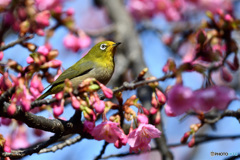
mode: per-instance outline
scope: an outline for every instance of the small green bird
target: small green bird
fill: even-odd
[[[93,47],[91,49],[87,54],[72,66],[65,70],[54,82],[50,84],[51,87],[43,94],[36,100],[38,100],[43,99],[49,95],[58,93],[64,89],[64,83],[65,79],[69,79],[72,83],[73,88],[77,88],[82,81],[88,78],[94,78],[100,82],[106,85],[112,76],[114,69],[115,66],[114,61],[114,55],[116,51],[116,47],[120,44],[122,44],[120,42],[116,43],[111,41],[104,41],[97,44]]]

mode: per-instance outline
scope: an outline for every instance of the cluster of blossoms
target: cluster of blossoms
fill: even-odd
[[[220,9],[230,12],[232,11],[232,4],[230,0],[170,0],[130,0],[128,5],[128,9],[137,20],[152,18],[155,15],[160,13],[163,14],[168,21],[177,21],[182,20],[186,17],[183,15],[187,15],[190,11],[194,11],[195,9],[208,10],[212,12],[216,12],[219,8]]]
[[[216,108],[220,110],[225,110],[231,101],[236,99],[237,98],[235,94],[234,90],[227,87],[221,86],[215,86],[197,90],[193,92],[190,88],[180,85],[175,85],[168,91],[167,95],[168,99],[167,104],[165,107],[165,111],[168,116],[176,116],[182,114],[187,111],[191,110],[195,110],[197,112],[206,112],[213,108]]]
[[[60,26],[60,25],[64,26],[72,32],[64,38],[64,46],[69,49],[75,52],[80,49],[89,47],[91,43],[91,39],[85,32],[81,30],[75,29],[75,24],[73,19],[74,9],[70,8],[63,12],[63,4],[66,0],[34,0],[16,1],[9,0],[5,1],[0,1],[0,16],[3,18],[2,27],[5,33],[10,28],[17,32],[19,32],[21,37],[28,33],[35,33],[41,36],[45,36],[49,39],[52,35],[53,37],[54,29]],[[51,18],[56,20],[57,25],[46,31],[45,29],[50,26],[50,20]]]
[[[65,37],[63,42],[65,47],[68,49],[73,50],[71,51],[76,52],[80,49],[86,48],[90,46],[91,42],[91,38],[82,31],[79,31],[77,36],[71,33],[69,34]]]
[[[104,101],[100,99],[97,92],[100,88],[106,98],[112,98],[113,94],[112,90],[108,88],[96,80],[91,78],[90,78],[83,81],[77,90],[82,94],[79,96],[73,94],[73,89],[69,80],[65,80],[65,86],[64,91],[56,94],[55,98],[59,100],[58,102],[52,104],[53,112],[55,117],[59,117],[63,113],[64,107],[64,101],[63,97],[64,93],[69,93],[71,98],[72,106],[75,110],[80,110],[83,114],[85,119],[84,124],[84,131],[92,135],[94,139],[99,140],[104,140],[110,143],[114,143],[115,147],[120,148],[128,143],[130,146],[130,151],[146,151],[151,149],[149,144],[152,138],[156,138],[160,137],[161,132],[154,126],[148,123],[148,119],[146,115],[140,113],[136,114],[130,106],[135,105],[139,109],[144,108],[139,104],[137,103],[138,99],[134,96],[130,97],[124,104],[120,105],[115,104],[109,101]],[[129,121],[137,120],[138,124],[138,128],[133,129],[132,125],[127,136],[121,128],[121,118],[124,118]],[[120,111],[109,118],[111,119],[107,121],[106,114],[110,109],[117,110],[122,110],[119,108],[122,108],[125,117],[121,117],[121,113]],[[103,116],[103,122],[95,127],[95,122],[100,114]],[[117,99],[122,102],[122,97],[118,93]]]

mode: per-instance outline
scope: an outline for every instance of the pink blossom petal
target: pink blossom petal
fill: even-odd
[[[49,26],[49,20],[51,15],[49,10],[45,10],[45,11],[40,12],[36,15],[35,20],[38,24],[39,25],[44,27]]]
[[[93,106],[97,113],[103,113],[103,112],[105,108],[105,102],[101,100],[97,100],[99,101],[95,101],[93,104]]]
[[[194,106],[194,109],[198,111],[207,111],[214,107],[215,108],[222,110],[223,110],[227,108],[229,103],[233,100],[236,99],[236,95],[233,89],[223,86],[215,86],[204,89],[201,89],[194,92],[194,96],[197,98],[196,101],[197,102]]]
[[[95,122],[87,121],[88,120],[84,121],[84,131],[90,133],[92,132],[95,126]]]
[[[194,105],[195,101],[195,96],[194,98],[193,92],[190,88],[182,86],[183,85],[176,85],[171,88],[171,89],[167,94],[167,99],[168,97],[167,104],[165,107],[165,111],[168,116],[176,116],[181,114],[185,112],[190,109]]]
[[[128,138],[128,143],[130,146],[130,152],[133,151],[138,152],[136,151],[142,150],[140,151],[145,151],[150,149],[150,145],[149,144],[152,138],[156,138],[160,137],[161,133],[156,127],[150,124],[140,124],[138,128],[134,129],[133,131],[129,133]]]
[[[139,113],[138,114],[137,119],[138,123],[147,124],[148,124],[148,117],[146,115]]]
[[[40,46],[37,51],[39,53],[45,56],[47,56],[49,52],[49,51],[48,47],[44,46]]]
[[[102,122],[102,123],[95,127],[91,133],[93,137],[97,140],[105,140],[110,143],[115,143],[118,139],[123,137],[125,135],[123,131],[118,127],[118,123],[113,122],[109,121],[105,121],[107,122]]]

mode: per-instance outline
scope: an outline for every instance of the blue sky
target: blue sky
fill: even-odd
[[[143,31],[140,36],[144,54],[144,58],[147,66],[152,74],[157,77],[163,76],[162,68],[163,66],[171,55],[166,47],[161,42],[158,35],[151,31]],[[54,153],[48,153],[39,155],[35,154],[24,158],[24,160],[52,159],[65,160],[65,159],[72,160],[82,159],[86,160],[91,159],[98,155],[104,142],[102,141],[88,140],[84,140],[81,142],[65,148]],[[167,138],[169,143],[178,143],[185,132],[189,130],[190,125],[198,122],[197,118],[192,117],[180,122],[181,116],[173,118],[169,118],[164,114],[162,118],[164,122],[164,128],[166,131]],[[210,157],[210,151],[219,152],[239,152],[239,148],[240,140],[224,140],[222,141],[215,141],[197,146],[196,160],[205,159],[218,159],[221,157]],[[57,59],[63,60],[63,67],[67,68],[81,58],[81,53],[86,51],[81,51],[78,53],[73,53],[65,49],[63,45],[63,38],[68,32],[66,29],[61,27],[56,32],[54,36],[50,41],[54,49],[58,49],[61,53]],[[240,132],[239,122],[233,118],[225,118],[216,124],[217,131],[213,131],[208,125],[199,130],[205,133],[216,135],[230,135],[239,134]],[[66,4],[66,8],[70,7],[77,8],[76,13],[76,18],[79,26],[85,28],[92,23],[81,21],[82,17],[86,16],[89,6],[91,9],[91,1],[85,0],[79,1],[71,1]],[[26,65],[26,57],[28,57],[28,51],[20,46],[16,46],[11,49],[6,50],[4,60],[14,57],[18,54],[17,62]],[[202,78],[199,74],[193,73],[184,73],[183,75],[184,85],[190,87],[195,90],[201,87]],[[172,150],[176,157],[176,159],[184,159],[187,154],[191,152],[196,152],[195,148],[189,148],[186,146],[173,148]],[[108,146],[104,155],[115,154],[128,151],[128,146],[124,147],[121,149],[116,149],[112,144]],[[153,19],[153,24],[158,27],[165,29],[168,24],[160,17]],[[237,110],[240,105],[240,101],[233,101],[228,109]],[[123,159],[127,160],[140,159],[145,159],[150,155],[144,155],[142,156],[130,156]],[[68,106],[65,111],[63,116],[67,118],[73,114],[73,109]],[[41,37],[35,37],[32,42],[40,45],[44,45],[44,39]],[[174,84],[174,80],[169,80],[160,83],[161,87],[166,88],[169,84]],[[7,38],[6,43],[18,38],[17,37],[11,36]],[[134,92],[126,92],[124,96],[128,97]],[[48,113],[40,113],[48,117]],[[114,160],[119,158],[110,158]],[[48,86],[46,82],[44,86]],[[0,127],[0,131],[4,128]],[[177,63],[180,63],[179,59]]]

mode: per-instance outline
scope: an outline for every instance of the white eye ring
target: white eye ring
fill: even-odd
[[[101,44],[100,47],[101,50],[105,50],[107,47],[107,45],[105,44]]]

